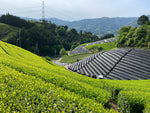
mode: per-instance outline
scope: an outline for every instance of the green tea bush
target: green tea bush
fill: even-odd
[[[109,102],[110,97],[110,93],[105,90],[101,89],[101,83],[97,80],[92,79],[75,73],[70,72],[66,70],[62,67],[46,61],[50,59],[44,59],[23,49],[0,41],[0,85],[1,89],[0,94],[1,95],[0,100],[0,112],[98,112],[96,113],[103,112],[116,112],[113,110],[106,110],[103,106],[107,106]]]

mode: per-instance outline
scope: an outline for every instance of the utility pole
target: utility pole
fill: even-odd
[[[42,23],[45,19],[45,12],[44,9],[45,11],[44,5],[44,1],[42,1]]]
[[[39,54],[38,45],[38,40],[36,43],[35,52],[34,53],[38,55]]]
[[[55,52],[55,58],[56,56],[57,50],[55,48],[54,54]]]
[[[21,39],[20,38],[21,30],[19,30],[19,36],[16,41],[16,45],[20,47],[21,47]]]

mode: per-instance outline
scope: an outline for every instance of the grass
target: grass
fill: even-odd
[[[61,61],[59,62],[64,63],[73,63],[88,57],[94,54],[102,51],[106,51],[114,49],[118,49],[117,48],[115,44],[115,42],[111,42],[109,43],[97,44],[91,45],[87,45],[89,43],[85,43],[80,45],[73,49],[74,50],[80,46],[86,45],[85,46],[86,48],[90,50],[90,53],[86,53],[73,55],[66,56],[68,55],[63,56]],[[99,50],[100,47],[102,47],[102,50]],[[66,52],[69,53],[69,51]]]
[[[117,48],[115,44],[115,42],[111,42],[107,43],[99,44],[92,45],[88,45],[85,47],[91,51],[95,49],[101,48],[99,49],[103,51],[113,50],[111,49],[116,49]]]
[[[91,42],[87,43],[85,43],[78,46],[73,49],[74,50],[79,47],[85,45],[85,46],[90,43],[93,43]],[[114,37],[110,38],[108,39],[111,39],[116,38]],[[101,41],[103,40],[99,40],[97,41]],[[105,38],[104,40],[106,40]],[[96,43],[96,45],[97,45],[97,44]],[[87,47],[87,49],[88,49],[88,48]]]
[[[81,44],[76,47],[73,50],[77,49],[78,47],[83,46],[89,43],[84,43],[84,44]],[[90,42],[89,42],[90,43]]]
[[[63,56],[61,61],[59,62],[64,63],[73,63],[88,57],[92,55],[92,53],[86,53],[82,54],[79,54],[67,56],[68,55]]]
[[[0,37],[0,38],[2,41],[6,41],[11,37],[14,35],[16,35],[19,30],[20,29],[15,27],[2,23],[0,23],[0,32],[3,34],[7,34],[3,37]],[[6,33],[7,32],[9,33]]]
[[[111,93],[111,100],[115,102],[116,103],[119,110],[120,111],[124,113],[130,112],[137,113],[141,112],[140,113],[144,111],[144,113],[149,113],[150,107],[150,80],[104,80],[100,82],[103,84],[103,89],[105,89],[109,92]]]
[[[66,56],[68,55],[63,56],[61,61],[59,62],[64,63],[73,63],[81,60],[90,56],[94,54],[102,51],[106,51],[114,49],[118,49],[117,48],[115,44],[115,42],[108,42],[110,43],[97,44],[84,46],[91,51],[89,52],[91,53],[86,53],[73,55]],[[97,50],[101,47],[103,48],[101,50]],[[88,43],[84,44],[83,44],[79,46],[85,45]],[[77,48],[76,46],[75,50]]]

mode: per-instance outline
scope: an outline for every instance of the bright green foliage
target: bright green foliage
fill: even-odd
[[[119,93],[118,98],[118,109],[119,107],[121,112],[127,112],[125,113],[129,112],[133,113],[138,112],[142,112],[142,111],[146,106],[147,103],[150,103],[150,94],[149,92],[145,92],[131,91],[123,91]]]
[[[72,55],[66,56],[68,55],[63,56],[61,61],[59,62],[66,63],[73,63],[88,57],[92,55],[92,53],[83,53],[85,54],[80,54]]]
[[[112,110],[108,110],[104,109],[103,105],[107,105],[110,98],[110,94],[105,90],[101,89],[102,84],[97,80],[93,79],[74,73],[70,72],[66,70],[62,67],[56,65],[50,62],[45,61],[42,57],[40,57],[20,48],[0,41],[0,85],[1,89],[0,94],[1,95],[0,100],[0,112],[11,112],[15,111],[20,112],[98,112],[96,113],[103,112],[115,112]]]
[[[0,100],[1,100],[0,108],[0,112],[11,112],[15,111],[26,112],[47,112],[45,111],[54,112],[91,112],[89,111],[98,112],[108,112],[103,108],[101,104],[97,103],[92,100],[87,98],[83,98],[83,97],[72,92],[59,88],[54,85],[53,84],[44,82],[44,81],[33,76],[27,75],[5,66],[1,64],[0,67],[0,82],[1,90],[0,94],[1,94]]]
[[[91,45],[87,45],[86,48],[93,52],[106,51],[110,50],[115,49],[117,48],[115,44],[115,42],[111,42],[107,43],[99,44]]]
[[[150,42],[148,42],[148,47],[150,50]]]
[[[11,38],[15,35],[16,35],[19,30],[18,28],[11,26],[6,24],[0,23],[0,40],[6,41]]]
[[[0,96],[0,112],[15,112],[13,111],[20,112],[95,112],[99,113],[100,112],[104,113],[111,112],[115,112],[112,110],[108,110],[104,109],[103,105],[107,106],[110,101],[116,101],[119,110],[124,111],[132,112],[133,111],[137,113],[141,111],[148,112],[149,108],[150,100],[150,80],[129,80],[131,81],[123,80],[102,80],[94,79],[78,74],[70,72],[66,70],[62,67],[56,65],[51,62],[49,58],[43,58],[38,56],[18,47],[5,43],[0,41]],[[141,106],[136,109],[135,110],[135,106]]]
[[[150,111],[150,103],[149,103],[145,105],[145,110],[144,108],[143,113],[149,113]]]
[[[120,34],[124,33],[128,33],[131,27],[130,26],[127,26],[120,28],[121,29],[117,32]]]
[[[148,23],[144,25],[143,25],[138,28],[136,27],[132,27],[132,28],[129,26],[123,27],[119,30],[119,34],[117,38],[116,43],[117,47],[134,47],[143,48],[147,48],[149,47],[148,44],[150,41],[150,25],[148,25]]]
[[[150,80],[130,80],[132,81],[124,80],[104,80],[100,82],[103,84],[103,89],[105,89],[111,93],[111,99],[117,101],[118,108],[121,112],[128,113],[126,112],[137,113],[141,112],[145,109],[146,112],[149,108],[147,104],[149,104],[150,102]]]
[[[61,56],[66,55],[66,50],[63,48],[62,48],[59,53]]]

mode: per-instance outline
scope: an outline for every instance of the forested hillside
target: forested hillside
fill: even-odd
[[[126,26],[121,28],[118,33],[120,34],[118,35],[116,43],[118,47],[129,47],[144,48],[149,48],[150,50],[150,21],[147,22],[143,24],[139,27],[138,28],[136,27]]]
[[[8,14],[6,15],[2,15],[0,18],[0,22],[3,23],[8,24],[6,25],[0,26],[0,33],[2,34],[6,34],[6,35],[1,35],[1,40],[8,42],[12,44],[20,46],[23,48],[40,55],[44,56],[48,55],[51,56],[59,54],[59,50],[60,52],[61,48],[65,48],[66,50],[70,50],[72,46],[74,47],[80,44],[86,43],[87,42],[91,42],[99,40],[99,38],[95,35],[94,35],[90,32],[80,32],[78,33],[75,28],[69,29],[68,30],[68,26],[57,26],[57,25],[50,22],[44,21],[42,22],[28,21],[21,19],[18,17]],[[6,26],[10,25],[14,27],[9,27],[11,28],[16,27],[18,31],[7,37],[7,34],[5,32],[10,31],[8,27],[3,31],[1,30]]]
[[[87,32],[88,31],[89,31],[100,37],[106,34],[110,33],[116,35],[118,34],[118,31],[121,27],[126,26],[137,26],[137,21],[138,17],[132,17],[126,18],[118,17],[114,18],[102,17],[104,18],[92,19],[87,19],[76,21],[68,22],[70,21],[64,21],[57,19],[51,18],[53,19],[47,19],[49,20],[53,23],[57,24],[58,25],[66,25],[70,28],[74,28],[78,31],[82,30]]]

